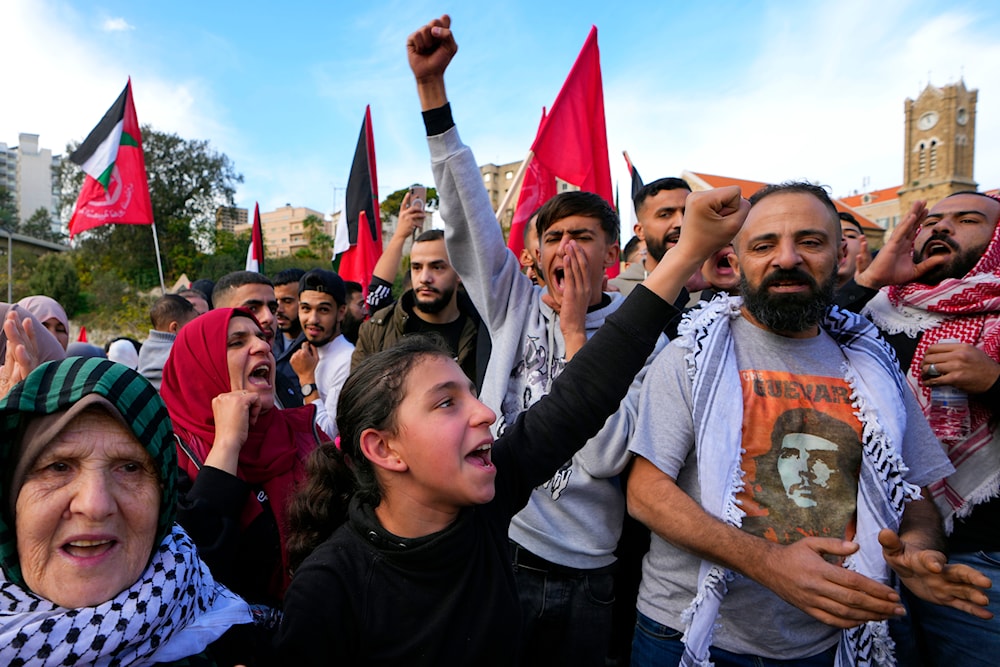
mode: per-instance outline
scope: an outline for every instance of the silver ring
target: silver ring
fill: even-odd
[[[937,368],[935,364],[931,363],[928,368],[927,373],[928,377],[940,377],[942,374]]]

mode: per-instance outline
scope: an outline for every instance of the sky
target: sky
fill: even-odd
[[[480,164],[522,160],[534,138],[542,108],[551,106],[593,23],[598,28],[612,176],[624,193],[630,187],[622,153],[625,149],[646,181],[687,170],[771,182],[802,178],[828,185],[836,196],[897,186],[902,182],[904,100],[917,97],[928,83],[938,86],[961,81],[978,90],[975,177],[983,190],[1000,186],[1000,13],[994,0],[845,0],[733,2],[507,0],[494,3],[371,0],[367,2],[131,0],[1,0],[0,23],[4,28],[4,94],[0,106],[0,142],[16,146],[19,132],[39,134],[41,146],[62,154],[68,141],[81,141],[102,117],[131,76],[139,122],[190,139],[208,140],[214,150],[227,154],[244,178],[235,195],[238,206],[270,210],[288,203],[329,213],[342,198],[366,106],[371,104],[380,198],[411,183],[433,184],[416,91],[404,54],[407,35],[432,18],[449,12],[459,49],[445,79],[458,129]]]

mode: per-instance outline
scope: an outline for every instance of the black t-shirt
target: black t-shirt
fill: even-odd
[[[462,332],[468,315],[460,313],[458,318],[451,322],[440,324],[427,322],[414,315],[408,318],[405,328],[405,333],[436,333],[443,338],[453,356],[457,356]]]

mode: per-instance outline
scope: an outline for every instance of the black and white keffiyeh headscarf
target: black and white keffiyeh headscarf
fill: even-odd
[[[174,524],[177,464],[171,425],[163,402],[150,383],[128,367],[103,359],[72,358],[41,365],[0,401],[0,519],[0,663],[11,666],[102,665],[112,666],[141,665],[174,661],[200,653],[231,626],[252,621],[247,604],[214,580],[207,566],[199,559],[195,545],[183,530]],[[16,544],[11,498],[11,473],[24,449],[19,441],[25,424],[35,417],[60,413],[93,393],[103,398],[104,407],[115,410],[153,459],[159,478],[162,492],[156,540],[157,546],[138,581],[105,603],[91,607],[66,609],[34,594],[24,584]]]
[[[54,604],[4,577],[0,580],[0,663],[10,667],[21,666],[53,667],[65,665],[126,666],[169,662],[198,654],[233,625],[250,622],[250,610],[244,601],[214,580],[188,535],[177,525],[157,547],[152,560],[137,582],[111,600],[97,606],[69,609]]]

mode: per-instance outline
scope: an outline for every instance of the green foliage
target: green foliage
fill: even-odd
[[[181,273],[199,270],[205,251],[210,249],[215,236],[215,211],[220,206],[232,206],[236,187],[243,179],[227,156],[212,149],[207,141],[186,140],[175,134],[156,131],[143,125],[142,138],[151,199],[166,282],[173,282]],[[137,288],[148,289],[159,284],[151,227],[144,225],[107,225],[84,232],[80,237],[78,266],[83,264],[98,272],[111,272]],[[84,172],[66,159],[57,170],[57,178],[64,193],[62,215],[67,220],[75,204],[75,195],[83,184]],[[67,154],[75,150],[76,145],[69,144]]]
[[[333,238],[325,233],[323,220],[314,215],[309,215],[302,222],[303,230],[308,246],[297,250],[295,254],[296,258],[304,260],[316,260],[332,257]]]
[[[39,258],[28,279],[28,288],[32,294],[43,294],[51,297],[62,305],[68,316],[72,317],[77,312],[80,296],[80,284],[75,267],[71,259],[59,253],[48,253]]]
[[[18,226],[18,220],[14,195],[4,186],[0,186],[0,227],[14,231],[16,231]]]
[[[383,220],[389,220],[398,217],[402,202],[406,194],[409,190],[409,187],[392,192],[380,205]],[[427,187],[427,201],[437,200],[437,193],[435,187]]]

